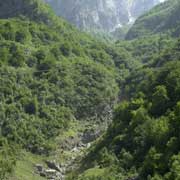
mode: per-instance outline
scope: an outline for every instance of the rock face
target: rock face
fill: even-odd
[[[65,170],[64,172],[63,167],[60,167],[60,165],[54,161],[46,161],[47,167],[46,169],[43,165],[39,164],[36,164],[35,167],[37,173],[41,176],[46,178],[47,179],[60,180],[64,180],[64,176]]]
[[[74,24],[81,29],[91,31],[97,31],[111,32],[118,28],[123,27],[123,26],[128,24],[132,24],[137,17],[154,6],[162,1],[163,0],[44,0],[50,4],[58,15],[63,17],[70,22]]]

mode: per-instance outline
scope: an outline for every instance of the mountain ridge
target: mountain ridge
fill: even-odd
[[[159,5],[143,15],[139,17],[132,27],[130,29],[126,36],[126,39],[130,39],[139,38],[143,36],[154,35],[152,34],[165,33],[171,35],[175,37],[179,35],[180,29],[179,20],[180,16],[179,9],[180,4],[178,0],[171,0],[169,1],[162,3],[164,4]]]
[[[98,0],[89,1],[85,1],[59,0],[54,1],[52,0],[44,0],[51,5],[57,14],[58,15],[63,17],[70,22],[75,25],[79,28],[86,31],[98,31],[107,32],[109,33],[114,31],[119,28],[123,28],[123,27],[133,23],[136,18],[140,15],[159,3],[160,3],[160,0],[147,0],[143,1],[139,0],[128,1],[124,0],[104,0],[96,1]]]

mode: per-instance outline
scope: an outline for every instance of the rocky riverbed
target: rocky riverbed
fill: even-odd
[[[87,152],[87,149],[91,147],[92,142],[96,140],[102,133],[101,131],[96,129],[90,128],[91,129],[86,129],[82,132],[81,132],[74,136],[70,136],[64,139],[60,144],[59,149],[58,149],[61,155],[69,153],[68,154],[68,156],[65,161],[61,162],[55,159],[47,160],[42,164],[35,164],[34,167],[34,172],[38,174],[46,179],[51,180],[65,180],[66,175],[74,170],[78,165],[78,164],[82,158],[83,157],[84,157]]]

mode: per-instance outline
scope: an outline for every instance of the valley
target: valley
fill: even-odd
[[[168,0],[159,4],[160,1],[149,1],[142,5],[142,1],[100,1],[85,1],[62,1],[68,17],[72,15],[72,11],[86,24],[83,27],[78,20],[80,30],[70,23],[77,24],[63,16],[58,17],[50,6],[42,0],[7,0],[0,3],[0,180],[127,180],[179,180],[180,176],[180,121],[180,28],[180,4],[179,0]],[[127,25],[123,39],[110,40],[108,35],[100,32],[101,36],[89,31],[89,27],[98,28],[108,28],[104,31],[110,32],[115,26]],[[94,25],[94,18],[90,23],[81,13],[81,9],[87,13],[96,13],[97,17],[90,15],[97,20]],[[103,20],[104,26],[98,20],[100,11],[107,22]],[[54,2],[59,13],[58,0]],[[114,21],[109,21],[109,15],[103,12],[108,12]],[[125,11],[116,10],[117,6]],[[114,11],[121,14],[118,18]]]

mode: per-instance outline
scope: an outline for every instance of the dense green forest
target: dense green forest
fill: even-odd
[[[167,1],[167,2],[154,8],[149,12],[138,19],[132,29],[131,28],[126,37],[132,41],[117,41],[116,46],[120,50],[124,47],[134,59],[142,64],[138,69],[132,69],[121,85],[120,102],[115,106],[114,113],[113,122],[110,126],[107,131],[90,149],[89,153],[84,159],[81,166],[73,173],[69,177],[69,179],[92,180],[117,180],[121,179],[154,180],[178,180],[180,177],[180,173],[179,169],[180,165],[180,143],[179,139],[180,101],[180,44],[178,26],[179,28],[179,16],[177,15],[180,11],[179,1]],[[163,28],[156,31],[152,31],[155,27]],[[174,17],[171,23],[167,21]],[[156,23],[164,26],[161,27],[156,25]],[[164,12],[162,19],[157,17],[161,17]]]
[[[164,179],[170,180],[179,179],[179,149],[180,145],[179,138],[179,113],[180,109],[179,102],[180,98],[179,94],[180,88],[180,67],[179,60],[180,56],[179,49],[179,40],[170,48],[164,49],[160,54],[154,57],[152,63],[147,64],[130,75],[127,79],[128,84],[124,85],[124,95],[122,98],[122,102],[117,105],[114,112],[114,120],[108,130],[100,140],[96,142],[83,162],[79,170],[82,174],[78,179],[100,179],[104,180],[109,179],[138,179],[142,180],[149,179],[157,180]]]
[[[106,121],[110,121],[109,111],[114,111],[113,120],[104,134],[91,146],[86,155],[74,170],[69,175],[68,180],[126,180],[130,179],[145,180],[180,180],[180,136],[179,132],[180,122],[180,61],[179,19],[180,5],[178,0],[171,0],[159,5],[138,19],[126,35],[128,40],[105,43],[78,30],[60,18],[55,16],[51,9],[40,0],[7,0],[0,3],[0,108],[0,179],[4,180],[12,175],[23,150],[39,156],[47,156],[57,148],[54,139],[70,129],[72,121],[79,120],[82,124],[89,122],[100,124]]]
[[[23,148],[37,154],[48,154],[54,147],[53,139],[67,129],[70,122],[75,119],[83,121],[96,118],[102,120],[106,115],[104,111],[106,107],[112,108],[118,94],[117,76],[118,72],[115,67],[113,58],[120,55],[112,48],[104,44],[97,41],[83,33],[81,33],[63,20],[55,16],[52,12],[43,2],[34,0],[16,1],[9,0],[1,2],[0,39],[0,107],[0,137],[1,141],[0,162],[0,179],[4,179],[7,173],[10,173],[16,161],[16,157],[21,155],[15,150]],[[15,8],[14,3],[23,8]],[[24,7],[28,10],[27,12]]]

